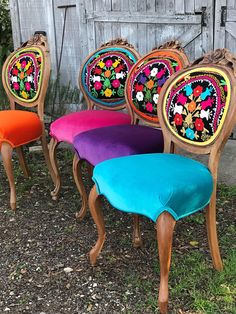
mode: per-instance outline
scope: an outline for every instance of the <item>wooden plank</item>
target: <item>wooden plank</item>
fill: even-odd
[[[143,39],[146,38],[146,33],[147,29],[146,24],[139,24],[138,22],[137,27],[138,36],[137,41],[137,47],[136,47],[141,55],[144,55],[147,51],[147,45],[146,40]],[[142,13],[145,17],[146,13],[146,0],[137,0],[137,11],[138,11],[140,15]]]
[[[157,25],[153,25],[152,23],[148,23],[146,26],[146,44],[147,52],[152,50],[155,45],[156,41],[156,31],[158,27]],[[156,11],[156,5],[155,1],[151,0],[146,0],[146,16],[149,16],[154,13],[156,14],[155,9]],[[157,22],[157,17],[156,20]]]
[[[112,11],[120,11],[121,9],[121,1],[119,0],[112,0]]]
[[[174,15],[175,13],[175,1],[172,1],[170,0],[166,2],[166,14],[169,15]]]
[[[202,32],[201,25],[190,25],[188,28],[188,30],[183,32],[180,36],[177,37],[178,40],[182,43],[183,47],[185,47],[192,42],[199,36],[200,36],[201,32]]]
[[[108,15],[104,15],[104,13],[97,13],[99,12],[93,13],[89,12],[87,16],[88,21],[89,20],[94,19],[95,21],[110,22],[131,23],[140,23],[161,24],[200,24],[201,22],[201,16],[199,15],[185,15],[165,16],[161,16],[150,14],[145,16],[136,14],[128,14],[121,16],[119,12],[117,15],[117,12],[112,12]]]
[[[185,1],[183,0],[175,0],[175,13],[178,14],[184,14],[185,12]]]
[[[228,9],[227,12],[227,16],[226,21],[229,22],[235,22],[236,20],[236,9]]]
[[[189,13],[187,14],[192,13],[193,15],[195,7],[195,5],[194,7],[195,3],[194,0],[185,0],[185,13]]]
[[[166,0],[160,0],[156,1],[156,12],[159,16],[160,15],[164,13],[166,13]]]
[[[88,47],[88,54],[95,50],[96,46],[95,38],[96,38],[95,32],[95,28],[94,21],[87,18],[88,13],[87,15],[86,13],[87,28],[86,37],[87,35]],[[85,6],[86,12],[93,12],[94,8],[94,1],[92,0],[87,0],[83,3],[85,3]],[[84,35],[85,37],[85,34]]]
[[[214,49],[220,48],[224,48],[225,46],[225,27],[222,27],[221,24],[221,8],[222,6],[226,6],[226,0],[218,0],[216,1],[215,10],[215,20],[214,39]]]
[[[21,30],[21,26],[19,14],[19,7],[18,0],[10,0],[10,13],[11,17],[12,33],[13,37],[14,49],[15,49],[20,46],[22,41]]]
[[[226,28],[226,32],[227,32],[233,37],[236,39],[236,22],[227,22],[226,25],[225,30]]]

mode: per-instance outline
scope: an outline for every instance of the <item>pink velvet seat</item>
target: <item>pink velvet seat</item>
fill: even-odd
[[[90,55],[86,59],[82,64],[79,76],[79,86],[87,105],[87,110],[68,114],[59,118],[51,124],[50,131],[51,139],[49,151],[50,153],[50,158],[56,177],[55,189],[51,193],[53,199],[57,199],[61,185],[61,181],[56,159],[56,147],[61,142],[66,142],[72,145],[74,137],[80,133],[102,127],[129,124],[131,123],[131,118],[129,114],[119,111],[125,108],[125,98],[124,89],[127,77],[130,70],[133,65],[138,59],[139,55],[129,43],[121,39],[117,39],[103,45]]]
[[[124,124],[131,124],[131,119],[129,115],[121,112],[117,112],[105,110],[84,110],[86,111],[77,112],[66,115],[58,119],[51,124],[50,131],[50,135],[55,138],[59,142],[64,141],[71,144],[73,143],[73,138],[77,135],[83,132],[104,126],[108,126]]]

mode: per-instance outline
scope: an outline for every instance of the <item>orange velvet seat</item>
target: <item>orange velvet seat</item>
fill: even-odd
[[[36,140],[42,136],[42,124],[39,117],[36,113],[26,111],[18,110],[5,110],[0,112],[0,146],[2,142],[7,142],[13,147],[18,147],[24,144],[26,144],[34,140]]]

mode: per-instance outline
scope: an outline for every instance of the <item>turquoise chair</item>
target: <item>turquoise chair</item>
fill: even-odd
[[[151,219],[156,225],[160,267],[159,308],[161,313],[168,313],[168,276],[170,267],[173,232],[177,220],[206,208],[206,221],[210,250],[214,266],[218,271],[223,268],[218,244],[216,226],[216,198],[217,170],[221,152],[236,122],[236,108],[235,104],[236,94],[236,60],[227,49],[219,49],[214,52],[210,53],[195,61],[191,66],[176,73],[166,82],[161,91],[158,109],[158,114],[164,137],[164,153],[155,153],[114,158],[100,163],[94,168],[93,177],[95,184],[90,193],[89,200],[90,210],[98,231],[98,240],[90,252],[90,262],[94,266],[105,241],[105,227],[99,199],[101,195],[105,196],[112,206],[124,212],[143,215]],[[197,155],[206,154],[209,158],[208,167],[190,158],[175,154],[177,147]]]

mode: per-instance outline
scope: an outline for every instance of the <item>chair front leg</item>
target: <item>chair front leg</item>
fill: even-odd
[[[136,248],[143,246],[142,245],[141,233],[140,228],[140,216],[138,215],[133,215],[133,246]]]
[[[21,146],[19,147],[17,147],[16,150],[19,160],[20,166],[22,170],[25,177],[28,178],[29,178],[30,174],[29,171],[25,158],[23,150],[23,147]]]
[[[90,193],[89,198],[89,206],[91,214],[95,223],[97,227],[98,235],[98,239],[94,247],[90,250],[89,254],[90,260],[91,265],[94,266],[96,263],[97,258],[101,251],[103,247],[105,240],[106,233],[105,232],[105,227],[103,214],[101,208],[100,196],[98,195],[96,190],[96,186],[94,185]]]
[[[10,206],[12,210],[16,210],[16,190],[15,186],[13,169],[12,164],[12,157],[13,149],[11,145],[5,142],[3,142],[1,148],[1,152],[3,163],[4,168],[6,172],[10,187]]]
[[[211,199],[210,204],[207,206],[206,211],[206,222],[208,237],[208,241],[212,258],[213,264],[215,268],[215,269],[219,271],[223,269],[223,265],[220,253],[217,234],[216,217],[216,188],[215,186]]]
[[[168,279],[171,259],[172,243],[173,237],[173,233],[176,222],[172,216],[167,212],[163,212],[159,217],[156,224],[157,226],[157,235],[158,247],[160,267],[160,281],[159,296],[158,300],[160,312],[162,314],[166,314],[168,311]]]
[[[79,158],[76,153],[75,153],[73,161],[73,174],[74,180],[76,184],[78,190],[81,197],[81,204],[82,202],[81,208],[76,214],[76,218],[80,220],[82,220],[86,214],[88,206],[88,200],[87,195],[82,177],[82,160],[80,159]]]
[[[61,180],[58,165],[56,157],[56,149],[58,145],[58,141],[54,138],[51,138],[51,140],[49,144],[49,153],[50,163],[51,163],[54,174],[54,184],[55,186],[53,191],[51,191],[51,195],[53,200],[57,200],[61,187]]]

